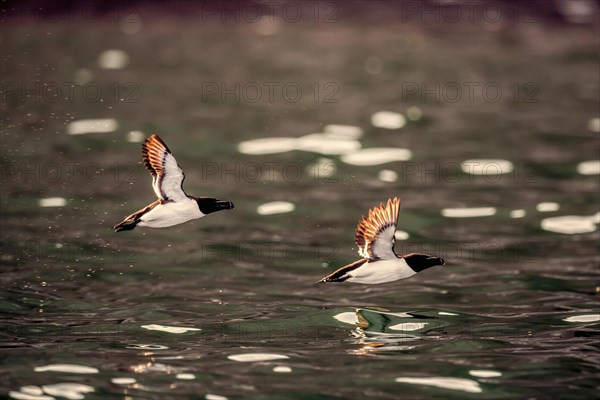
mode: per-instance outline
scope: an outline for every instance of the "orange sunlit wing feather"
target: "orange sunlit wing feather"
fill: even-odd
[[[376,208],[370,209],[367,217],[363,216],[357,227],[355,235],[355,241],[358,247],[359,254],[363,257],[371,259],[377,258],[384,259],[395,259],[396,255],[393,250],[394,242],[394,236],[401,202],[399,198],[388,199],[386,204],[382,203]]]

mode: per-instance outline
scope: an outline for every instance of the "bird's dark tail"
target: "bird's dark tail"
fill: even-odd
[[[369,259],[364,258],[359,260],[340,268],[332,273],[326,276],[317,282],[315,283],[343,282],[351,277],[350,272],[366,263]]]
[[[115,231],[118,232],[132,230],[136,227],[139,220],[133,221],[128,221],[126,220],[119,223],[114,226]]]

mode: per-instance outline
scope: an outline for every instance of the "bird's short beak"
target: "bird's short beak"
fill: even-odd
[[[444,259],[439,257],[430,257],[428,258],[437,263],[436,265],[442,265],[442,266],[446,265],[446,263]]]
[[[218,209],[232,209],[234,208],[234,204],[230,201],[224,201],[218,200],[220,201],[216,201],[215,203]]]

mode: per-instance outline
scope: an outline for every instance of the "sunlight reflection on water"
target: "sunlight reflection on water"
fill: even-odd
[[[275,214],[286,213],[294,211],[295,207],[293,203],[282,201],[276,201],[262,204],[257,207],[257,213],[261,215],[271,215]]]
[[[497,371],[489,370],[470,370],[469,373],[471,376],[483,378],[497,377],[502,376],[502,373]]]
[[[363,136],[364,132],[360,127],[351,125],[329,124],[324,126],[323,131],[326,134],[331,137],[337,138],[350,139],[358,139]]]
[[[179,373],[175,375],[176,379],[185,380],[193,380],[197,377],[193,374],[189,373]]]
[[[75,400],[84,399],[84,393],[90,393],[95,391],[94,387],[88,385],[77,383],[58,383],[56,384],[46,385],[42,386],[43,391],[47,394],[51,396],[55,396],[62,397],[66,398],[70,400]]]
[[[510,217],[513,218],[517,219],[518,218],[522,218],[526,216],[526,210],[522,209],[515,209],[510,212]]]
[[[273,372],[280,373],[291,373],[293,369],[287,366],[277,366],[273,368]]]
[[[415,377],[400,377],[395,379],[396,382],[421,385],[432,386],[445,389],[456,390],[472,393],[481,393],[482,390],[478,382],[472,380],[461,378],[437,377],[425,377],[421,378]]]
[[[479,217],[492,216],[496,214],[496,207],[476,207],[474,208],[444,208],[441,213],[444,217],[453,218],[466,218]]]
[[[600,321],[600,314],[587,314],[589,315],[584,315],[572,316],[564,319],[564,321],[569,322],[580,322],[584,323],[591,322],[595,322]]]
[[[396,230],[394,234],[394,238],[397,240],[406,240],[410,237],[409,233],[401,230]]]
[[[394,112],[386,111],[380,111],[372,115],[371,120],[372,125],[376,127],[387,129],[399,129],[405,126],[406,122],[406,118],[402,114]]]
[[[341,156],[341,160],[347,164],[359,166],[370,166],[379,165],[395,161],[406,161],[412,159],[412,153],[410,150],[403,148],[386,148],[368,148]]]
[[[133,143],[140,143],[144,141],[145,137],[144,133],[141,131],[130,131],[127,136],[127,141]]]
[[[268,353],[246,353],[242,354],[229,355],[227,358],[234,361],[241,362],[256,362],[269,361],[283,359],[288,359],[289,357],[285,355]]]
[[[107,133],[116,131],[118,127],[118,124],[116,120],[112,118],[108,118],[106,119],[89,119],[73,121],[68,123],[66,129],[68,134],[71,135],[89,134],[96,133]]]
[[[124,385],[133,384],[137,382],[135,378],[125,377],[114,377],[116,378],[112,378],[111,381],[112,383],[120,385]]]
[[[600,160],[592,160],[588,161],[582,162],[578,164],[577,169],[578,173],[582,175],[596,175],[600,174]]]
[[[131,349],[148,350],[164,350],[168,349],[168,347],[163,345],[153,344],[132,344],[126,347],[127,348]]]
[[[361,145],[359,141],[353,139],[339,138],[336,134],[332,135],[325,133],[314,133],[299,138],[296,145],[298,150],[330,155],[338,155],[352,153],[360,149]]]
[[[569,234],[576,234],[594,232],[596,229],[596,216],[572,216],[565,216],[549,218],[546,218],[541,221],[541,226],[544,230],[558,233]]]
[[[461,163],[461,168],[463,172],[474,175],[495,176],[510,173],[513,169],[513,165],[511,161],[500,159],[473,159],[469,160],[466,160]]]
[[[536,205],[536,207],[537,211],[542,212],[552,212],[557,211],[560,209],[560,205],[558,203],[554,202],[541,202]]]
[[[122,69],[128,64],[129,58],[126,52],[121,50],[106,50],[100,54],[98,61],[99,66],[106,69]]]
[[[282,137],[278,138],[263,138],[244,141],[238,144],[238,151],[244,154],[255,155],[260,155],[282,153],[295,150],[305,151],[329,155],[335,155],[351,153],[360,149],[362,144],[358,141],[347,137],[353,135],[351,130],[341,129],[342,135],[339,129],[331,133],[315,133],[306,135],[299,138]]]
[[[344,312],[334,316],[334,320],[335,319],[341,322],[349,324],[354,325],[358,324],[359,321],[357,317],[355,312]]]
[[[215,394],[206,394],[205,397],[206,400],[228,400],[228,398],[224,396]]]
[[[62,207],[66,205],[67,204],[67,200],[61,197],[52,197],[48,198],[44,198],[39,200],[39,203],[40,207]]]
[[[398,175],[395,171],[386,169],[385,170],[381,170],[378,175],[378,177],[381,181],[386,182],[393,182],[397,181],[398,177]]]
[[[35,367],[35,372],[46,372],[50,371],[55,372],[76,373],[81,374],[94,374],[100,371],[96,368],[82,365],[70,364],[52,364],[48,365],[39,367]]]
[[[54,396],[65,398],[69,400],[80,400],[85,398],[85,394],[88,393],[94,392],[95,388],[91,386],[79,383],[68,383],[59,383],[47,385],[40,387],[31,385],[21,387],[19,392],[13,391],[9,393],[10,397],[20,400],[43,400],[54,399]]]
[[[28,385],[29,386],[24,386],[18,391],[10,391],[9,396],[14,399],[21,400],[53,400],[54,397],[44,395],[42,389],[36,386]]]
[[[155,324],[150,324],[152,325],[146,325],[140,326],[144,329],[158,331],[178,334],[185,333],[191,331],[199,331],[202,329],[190,327],[174,327]]]
[[[419,323],[413,322],[415,323],[402,323],[394,325],[388,327],[388,329],[402,331],[413,331],[422,329],[428,324],[426,323]]]

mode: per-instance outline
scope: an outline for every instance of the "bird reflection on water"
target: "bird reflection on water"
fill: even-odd
[[[381,310],[365,309],[355,309],[355,328],[350,330],[350,334],[353,338],[353,342],[358,343],[360,347],[351,351],[352,354],[361,355],[365,355],[379,351],[388,351],[409,350],[417,348],[420,345],[410,342],[436,337],[426,333],[432,330],[422,331],[422,329],[429,328],[430,322],[402,322],[398,323],[400,318],[408,318],[431,319],[435,320],[435,318],[411,313],[399,312],[390,312]],[[350,323],[348,316],[345,317],[346,322]]]

